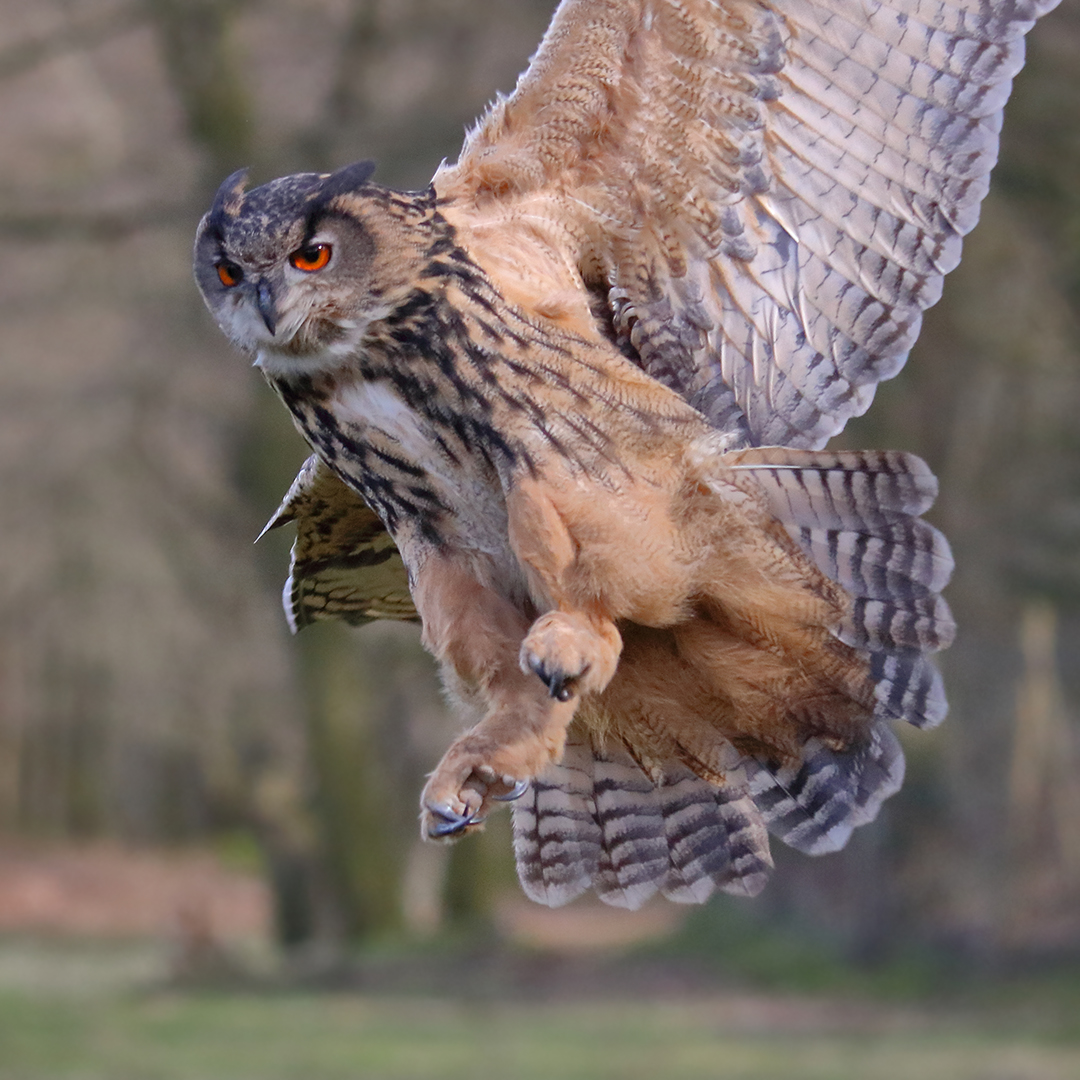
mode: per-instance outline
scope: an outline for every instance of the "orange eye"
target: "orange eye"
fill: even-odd
[[[312,244],[293,253],[289,260],[292,266],[299,270],[310,273],[323,269],[330,261],[332,250],[330,245],[325,243]]]
[[[230,288],[236,286],[243,279],[243,273],[240,267],[230,262],[220,262],[216,267],[219,278],[223,285]]]

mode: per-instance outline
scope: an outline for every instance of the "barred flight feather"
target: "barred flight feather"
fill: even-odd
[[[954,561],[943,534],[916,516],[930,507],[937,490],[937,481],[921,458],[898,452],[811,452],[763,447],[725,454],[722,467],[751,471],[761,487],[770,510],[822,572],[842,586],[852,599],[850,610],[833,632],[841,641],[870,653],[878,716],[901,719],[920,727],[934,726],[945,717],[946,703],[940,675],[923,653],[941,650],[952,642],[956,627],[947,603],[938,595],[951,576]]]
[[[729,453],[722,459],[724,467],[752,470],[768,499],[770,511],[785,524],[798,528],[852,530],[861,532],[921,514],[931,506],[937,493],[937,480],[926,464],[914,455],[891,451],[804,452],[773,447]]]
[[[660,790],[671,863],[663,890],[664,895],[677,902],[702,903],[716,889],[737,895],[754,896],[763,888],[772,867],[767,838],[753,801],[743,788],[734,783],[716,787],[687,770],[671,765],[667,771]]]
[[[598,871],[593,884],[601,899],[615,905],[636,909],[654,894],[667,872],[668,854],[662,809],[657,787],[627,754],[613,750],[593,751],[593,794],[596,817],[601,829],[602,845]]]
[[[940,672],[922,652],[911,648],[889,652],[871,652],[871,677],[875,684],[876,715],[905,721],[919,728],[931,728],[937,726],[947,715],[947,702]]]
[[[835,634],[842,641],[855,647],[879,651],[910,648],[928,652],[941,650],[951,644],[955,628],[948,605],[940,596],[933,596],[893,602],[856,597],[849,614],[841,623]]]
[[[877,600],[917,600],[939,593],[949,581],[953,567],[951,552],[943,534],[921,519],[912,518],[874,527],[874,533],[790,525],[791,534],[824,573],[837,582],[853,597]]]
[[[596,816],[593,788],[593,759],[590,747],[568,740],[560,765],[550,767],[533,781],[527,793],[513,805],[514,846],[519,877],[525,893],[538,902],[554,907],[562,906],[587,890],[598,872],[602,843],[602,830]]]

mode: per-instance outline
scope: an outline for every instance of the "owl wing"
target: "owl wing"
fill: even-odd
[[[509,98],[498,100],[468,137],[458,164],[441,169],[434,180],[438,194],[489,215],[499,203],[558,235],[559,254],[592,292],[605,296],[612,329],[623,349],[650,373],[745,443],[816,448],[869,407],[877,383],[898,373],[920,329],[921,313],[940,297],[943,276],[958,264],[962,237],[975,225],[996,156],[1003,107],[1024,57],[1023,34],[1058,0],[708,0],[563,0],[532,63]]]
[[[294,633],[314,621],[340,619],[356,626],[379,619],[417,621],[419,617],[410,596],[407,571],[398,550],[377,515],[314,454],[304,464],[280,506],[261,534],[290,522],[296,522],[297,532],[291,555],[290,573],[283,592],[283,602],[290,627]]]

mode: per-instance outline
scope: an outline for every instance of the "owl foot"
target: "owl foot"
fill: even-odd
[[[520,662],[523,670],[535,673],[548,688],[550,696],[560,702],[568,701],[573,695],[601,691],[614,675],[622,645],[621,638],[614,624],[606,620],[596,620],[581,614],[555,611],[544,615],[533,624],[521,647]]]
[[[514,801],[522,796],[528,788],[529,781],[498,774],[486,765],[475,766],[460,785],[456,794],[440,797],[442,766],[433,773],[421,799],[421,825],[423,835],[429,839],[440,840],[464,835],[482,824],[493,803]]]

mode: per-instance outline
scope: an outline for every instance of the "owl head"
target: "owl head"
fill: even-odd
[[[329,174],[304,173],[283,177],[246,192],[246,169],[226,178],[198,229],[194,260],[195,276],[205,302],[225,335],[270,373],[309,372],[331,365],[354,353],[369,324],[391,311],[395,280],[406,277],[397,244],[380,242],[387,230],[386,214],[378,209],[387,190],[368,182],[375,165],[361,161]]]

